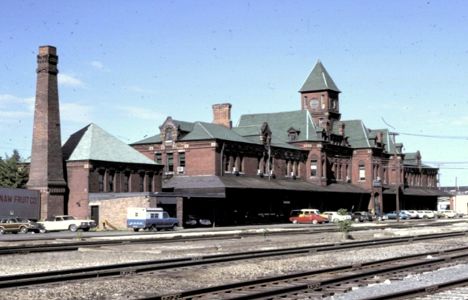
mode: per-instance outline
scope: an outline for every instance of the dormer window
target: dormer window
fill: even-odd
[[[288,135],[289,141],[293,141],[297,140],[297,132],[290,132]]]
[[[167,129],[166,127],[165,136],[165,140],[168,141],[172,141],[173,139],[173,128],[169,127]]]
[[[291,141],[296,141],[298,138],[298,134],[299,136],[300,131],[295,129],[291,127],[292,128],[288,129],[288,140]]]

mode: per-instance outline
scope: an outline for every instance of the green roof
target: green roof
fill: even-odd
[[[376,136],[378,132],[382,132],[383,134],[383,141],[385,145],[385,151],[386,149],[387,153],[394,154],[395,150],[396,150],[394,141],[390,134],[389,130],[387,129],[376,129],[374,130],[370,130],[369,137],[373,137],[372,138]]]
[[[272,133],[272,145],[291,147],[287,142],[289,141],[288,130],[293,129],[299,131],[296,141],[317,141],[321,140],[318,136],[310,113],[306,110],[298,110],[298,111],[271,113],[255,114],[242,115],[237,127],[233,128],[236,132],[243,136],[260,136],[260,129],[264,122],[267,123]]]
[[[63,150],[64,158],[69,161],[91,160],[143,164],[155,164],[155,162],[145,156],[125,143],[110,134],[95,124],[91,123],[82,129],[72,134],[62,148]]]
[[[160,143],[161,141],[160,133],[156,135],[152,136],[136,142],[132,143],[131,145],[145,144],[149,144]]]
[[[304,83],[302,87],[299,92],[305,92],[325,90],[330,90],[340,92],[340,91],[329,74],[328,73],[325,68],[319,60],[314,68]]]
[[[234,131],[224,126],[216,124],[203,122],[195,122],[192,131],[182,138],[181,137],[181,141],[200,140],[206,140],[215,139],[231,141],[247,143],[252,143],[252,141],[245,138],[238,134]]]
[[[345,121],[340,121],[345,124],[345,136],[348,136],[348,142],[352,148],[368,148],[372,147],[370,144],[369,138],[368,131],[364,124],[361,120],[349,120]],[[338,131],[335,127],[332,131]]]

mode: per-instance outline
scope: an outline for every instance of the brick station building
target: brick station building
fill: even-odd
[[[37,80],[33,135],[31,162],[29,166],[29,179],[27,185],[29,189],[38,191],[40,195],[40,218],[45,219],[55,215],[70,214],[79,218],[91,217],[101,225],[103,220],[115,228],[126,228],[126,218],[127,206],[150,207],[156,205],[155,193],[161,192],[161,179],[163,166],[156,163],[94,124],[90,124],[71,135],[62,147],[61,142],[59,104],[57,77],[58,58],[56,48],[52,46],[40,46],[37,58]]]
[[[188,122],[167,118],[154,136],[134,143],[131,146],[157,163],[165,165],[163,191],[176,194],[179,200],[169,196],[160,201],[161,205],[176,206],[179,217],[191,214],[211,219],[218,225],[285,221],[291,209],[307,207],[330,210],[345,208],[349,210],[368,210],[378,214],[395,209],[398,197],[400,209],[435,209],[440,192],[436,189],[438,169],[422,164],[420,153],[402,153],[403,145],[395,142],[392,133],[387,129],[368,129],[361,120],[342,120],[340,109],[340,91],[321,62],[317,63],[299,91],[299,110],[284,112],[249,114],[241,116],[237,126],[233,127],[231,119],[231,103],[213,104],[213,122]]]

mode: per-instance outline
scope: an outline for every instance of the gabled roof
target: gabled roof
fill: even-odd
[[[385,145],[385,151],[387,151],[387,153],[394,154],[395,150],[396,150],[394,141],[390,134],[389,130],[387,129],[372,129],[374,130],[369,130],[369,138],[375,138],[379,131],[383,133],[383,142]]]
[[[69,161],[90,160],[97,160],[104,161],[143,164],[150,164],[155,165],[155,162],[151,160],[128,145],[110,134],[95,124],[92,123],[71,135],[62,148],[65,160]]]
[[[348,142],[352,148],[368,148],[373,147],[370,145],[368,131],[364,124],[361,120],[348,120],[346,121],[340,121],[345,124],[345,135],[348,136]],[[336,131],[335,127],[333,131]]]
[[[184,121],[174,120],[171,119],[171,122],[173,122],[181,132],[186,133],[192,131],[195,123],[193,122],[188,122]],[[162,142],[160,134],[158,134],[135,142],[130,144],[130,145],[149,144],[159,143]]]
[[[252,141],[245,138],[238,134],[234,131],[226,127],[221,125],[203,122],[195,122],[193,128],[190,133],[189,133],[181,139],[181,141],[200,140],[206,140],[215,139],[231,141],[247,143],[252,143]]]
[[[321,140],[318,136],[310,113],[306,110],[299,110],[296,111],[272,113],[254,114],[242,115],[240,119],[237,127],[232,129],[245,137],[259,135],[261,126],[265,122],[267,122],[272,133],[272,144],[280,146],[292,146],[286,143],[289,141],[288,132],[289,129],[293,128],[300,132],[296,140],[297,141],[317,141]]]
[[[305,92],[325,90],[330,90],[340,92],[340,91],[329,74],[328,73],[325,68],[319,60],[314,68],[304,83],[302,87],[299,92]]]
[[[160,133],[156,135],[152,136],[136,142],[132,143],[131,145],[145,144],[149,144],[160,143],[161,141]]]

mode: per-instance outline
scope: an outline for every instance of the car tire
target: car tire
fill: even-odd
[[[87,232],[91,229],[89,228],[83,228],[84,233],[85,232]]]
[[[292,222],[293,224],[297,224],[298,223],[297,220],[293,220]]]
[[[69,230],[72,232],[76,232],[78,229],[78,227],[74,224],[73,224],[69,226]]]
[[[21,227],[20,228],[19,232],[23,234],[26,234],[28,232],[28,228],[27,228],[23,226]]]
[[[139,228],[133,228],[134,232],[138,232],[139,230]]]
[[[0,227],[0,234],[4,234],[5,233],[5,229],[2,227]]]
[[[312,223],[314,224],[318,224],[318,221],[317,220],[313,220]]]
[[[40,229],[39,232],[41,233],[45,233],[48,231],[45,229]]]

